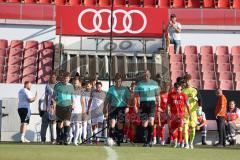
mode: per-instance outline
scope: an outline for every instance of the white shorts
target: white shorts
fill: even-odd
[[[102,114],[101,116],[99,116],[95,118],[94,117],[91,121],[92,125],[97,125],[99,123],[103,123],[104,117]]]

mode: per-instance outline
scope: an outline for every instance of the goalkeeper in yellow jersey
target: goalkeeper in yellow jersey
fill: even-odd
[[[187,111],[185,109],[184,122],[184,129],[183,129],[185,148],[187,149],[191,148],[191,149],[195,148],[193,147],[193,143],[195,136],[196,127],[197,119],[197,110],[199,105],[200,97],[197,89],[191,86],[191,80],[192,78],[190,74],[186,74],[185,77],[186,86],[185,87],[183,90],[183,94],[184,93],[188,96],[189,108],[191,116],[191,119]],[[184,144],[182,144],[182,147],[184,147]]]

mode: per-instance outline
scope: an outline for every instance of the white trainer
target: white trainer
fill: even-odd
[[[189,144],[186,144],[184,148],[187,149],[189,149]]]

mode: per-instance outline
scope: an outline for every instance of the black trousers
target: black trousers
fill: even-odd
[[[217,123],[219,138],[219,144],[225,146],[226,142],[226,137],[225,122],[225,117],[219,116],[217,116],[217,121],[216,119]]]

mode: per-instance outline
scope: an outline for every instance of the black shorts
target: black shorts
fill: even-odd
[[[115,119],[116,120],[121,123],[124,123],[125,121],[125,108],[127,107],[117,107],[111,106],[109,114],[109,120]]]
[[[21,122],[21,123],[25,123],[29,124],[30,118],[28,115],[28,109],[26,108],[18,108],[18,112]]]
[[[140,116],[142,121],[148,120],[150,117],[153,117],[154,119],[155,115],[155,101],[151,101],[147,102],[148,101],[144,101],[140,103]]]
[[[71,117],[72,107],[71,106],[65,107],[60,106],[56,106],[56,112],[57,120],[60,121],[70,121]]]

